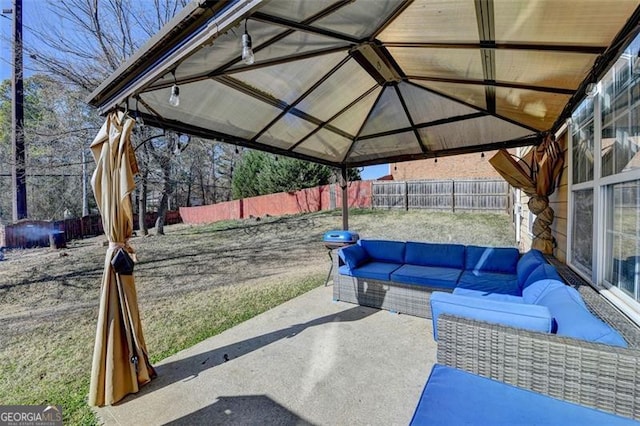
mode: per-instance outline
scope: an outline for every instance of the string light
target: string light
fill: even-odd
[[[174,83],[172,87],[171,88],[171,94],[169,99],[169,103],[174,107],[178,107],[180,103],[179,92],[179,87],[178,87],[176,78],[175,74],[175,70],[173,70],[172,73],[174,79]]]
[[[245,31],[242,37],[242,44],[243,48],[242,53],[242,59],[246,65],[250,65],[254,63],[255,59],[254,54],[252,48],[252,41],[251,37],[248,32],[247,27],[247,20],[245,20]]]

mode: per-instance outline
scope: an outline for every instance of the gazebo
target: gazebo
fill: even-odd
[[[89,102],[104,113],[113,109],[128,110],[133,117],[141,117],[148,125],[338,167],[346,174],[346,168],[539,144],[545,136],[560,130],[579,100],[583,98],[636,31],[640,15],[637,1],[479,1],[386,0],[269,1],[193,0],[172,21],[90,95]]]
[[[105,114],[118,110],[155,127],[337,167],[346,183],[347,168],[534,145],[539,146],[565,132],[568,120],[583,99],[598,93],[598,83],[638,33],[640,8],[637,0],[596,1],[592,0],[328,0],[306,1],[280,0],[194,0],[90,95],[88,102]],[[347,229],[347,196],[343,196],[343,227]],[[640,69],[640,52],[632,52],[633,69]],[[553,156],[566,155],[554,148]]]

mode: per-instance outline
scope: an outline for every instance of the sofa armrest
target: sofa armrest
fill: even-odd
[[[434,292],[430,297],[434,334],[434,339],[438,340],[437,320],[441,314],[448,314],[521,328],[537,331],[550,333],[553,329],[554,322],[548,307],[542,306],[502,301],[438,292]]]
[[[439,315],[437,326],[439,332],[437,363],[461,369],[479,375],[557,398],[631,418],[640,419],[640,392],[636,392],[640,379],[640,350],[623,348],[544,333],[536,332],[449,315]]]

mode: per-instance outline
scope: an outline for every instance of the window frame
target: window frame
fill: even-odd
[[[603,89],[605,85],[616,87],[615,77],[618,72],[618,60],[597,85],[598,89],[593,99],[592,117],[583,120],[582,125],[586,125],[593,119],[593,142],[594,148],[593,179],[588,181],[574,184],[574,148],[575,140],[572,125],[567,126],[568,148],[568,210],[566,262],[576,273],[591,283],[607,298],[640,325],[640,300],[633,298],[617,286],[606,280],[606,256],[612,256],[613,253],[605,253],[608,249],[606,245],[607,239],[607,221],[614,205],[608,206],[607,201],[607,191],[612,185],[640,180],[640,168],[622,171],[602,177],[602,133],[603,129],[602,104]],[[591,276],[587,275],[580,266],[573,261],[574,238],[573,231],[575,207],[575,192],[586,189],[593,189],[592,268]],[[617,110],[611,112],[610,117],[613,123],[617,115],[627,115],[627,119],[631,120],[633,110],[640,107],[640,98],[635,103],[631,103],[633,86],[640,86],[640,76],[636,73],[635,81],[631,83],[626,83],[622,86],[629,91],[626,109],[622,114]],[[632,45],[640,44],[640,35],[634,41]],[[586,99],[573,111],[576,113]],[[640,295],[640,289],[636,288],[636,294]]]

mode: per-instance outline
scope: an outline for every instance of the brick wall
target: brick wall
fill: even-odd
[[[496,178],[501,179],[501,177],[490,164],[488,160],[494,155],[496,151],[486,151],[483,158],[480,153],[467,154],[438,158],[437,164],[433,159],[420,160],[391,164],[391,171],[394,180],[440,179],[485,178]]]

